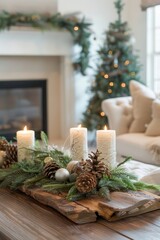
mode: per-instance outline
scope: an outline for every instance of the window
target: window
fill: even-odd
[[[147,9],[147,82],[150,87],[159,95],[160,95],[160,5]]]

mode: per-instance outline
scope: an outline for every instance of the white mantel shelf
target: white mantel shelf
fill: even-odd
[[[13,55],[16,56],[32,56],[30,55],[39,56],[60,56],[71,55],[72,51],[73,44],[73,40],[72,37],[69,32],[61,31],[46,31],[36,30],[32,28],[28,27],[13,27],[9,30],[1,31],[0,34],[0,55],[7,56]]]
[[[65,31],[46,31],[36,30],[32,28],[25,27],[13,27],[9,30],[1,31],[0,34],[0,57],[7,56],[5,57],[32,56],[38,56],[42,57],[49,56],[59,56],[61,60],[60,62],[61,96],[62,94],[61,101],[61,107],[60,105],[61,116],[63,116],[60,121],[61,128],[60,130],[62,138],[64,139],[67,137],[68,129],[74,125],[74,111],[75,107],[74,94],[74,85],[73,74],[72,59],[73,39],[69,32]],[[50,119],[50,126],[54,120]]]

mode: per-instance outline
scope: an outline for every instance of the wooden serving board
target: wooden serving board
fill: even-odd
[[[97,215],[98,215],[109,221],[114,221],[122,219],[127,217],[139,215],[145,213],[159,209],[160,209],[160,197],[154,194],[147,192],[143,191],[131,192],[133,191],[127,192],[115,192],[111,193],[111,200],[109,201],[103,198],[99,198],[96,196],[78,201],[74,202],[70,202],[65,199],[65,195],[62,194],[58,195],[46,192],[41,189],[35,188],[34,189],[22,188],[21,191],[37,200],[38,201],[57,210],[58,211],[69,219],[78,224],[93,222],[97,221]]]

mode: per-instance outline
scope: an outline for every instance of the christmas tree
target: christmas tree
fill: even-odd
[[[102,129],[107,122],[107,118],[101,108],[101,104],[104,99],[126,96],[130,95],[129,92],[129,84],[130,80],[135,80],[140,81],[139,76],[140,66],[137,55],[133,53],[133,45],[131,41],[132,37],[129,31],[127,22],[123,22],[121,18],[122,12],[124,5],[121,0],[115,0],[114,4],[117,11],[118,19],[114,22],[109,24],[109,29],[106,33],[106,38],[104,44],[98,52],[99,61],[100,63],[97,67],[95,79],[90,88],[91,96],[86,110],[83,114],[82,124],[88,128],[89,130]]]

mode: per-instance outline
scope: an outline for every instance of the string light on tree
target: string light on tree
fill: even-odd
[[[113,84],[115,83],[111,82],[110,81],[109,86],[113,87],[115,85]]]
[[[114,68],[118,68],[118,59],[116,57],[114,60],[114,66],[113,64]]]
[[[78,31],[79,29],[79,27],[78,26],[74,26],[73,30],[74,28],[74,31]]]
[[[107,75],[106,73],[104,76],[105,79],[108,79],[109,77],[108,73]]]
[[[108,93],[111,94],[112,93],[112,89],[108,89]]]
[[[108,55],[112,55],[113,54],[112,50],[109,50],[108,53]]]
[[[129,65],[130,63],[129,59],[128,61],[127,59],[124,63],[125,66]]]
[[[100,116],[103,117],[105,116],[105,114],[102,110],[102,112],[100,112]]]
[[[121,83],[121,87],[124,88],[126,87],[126,83],[122,82],[124,83]]]

